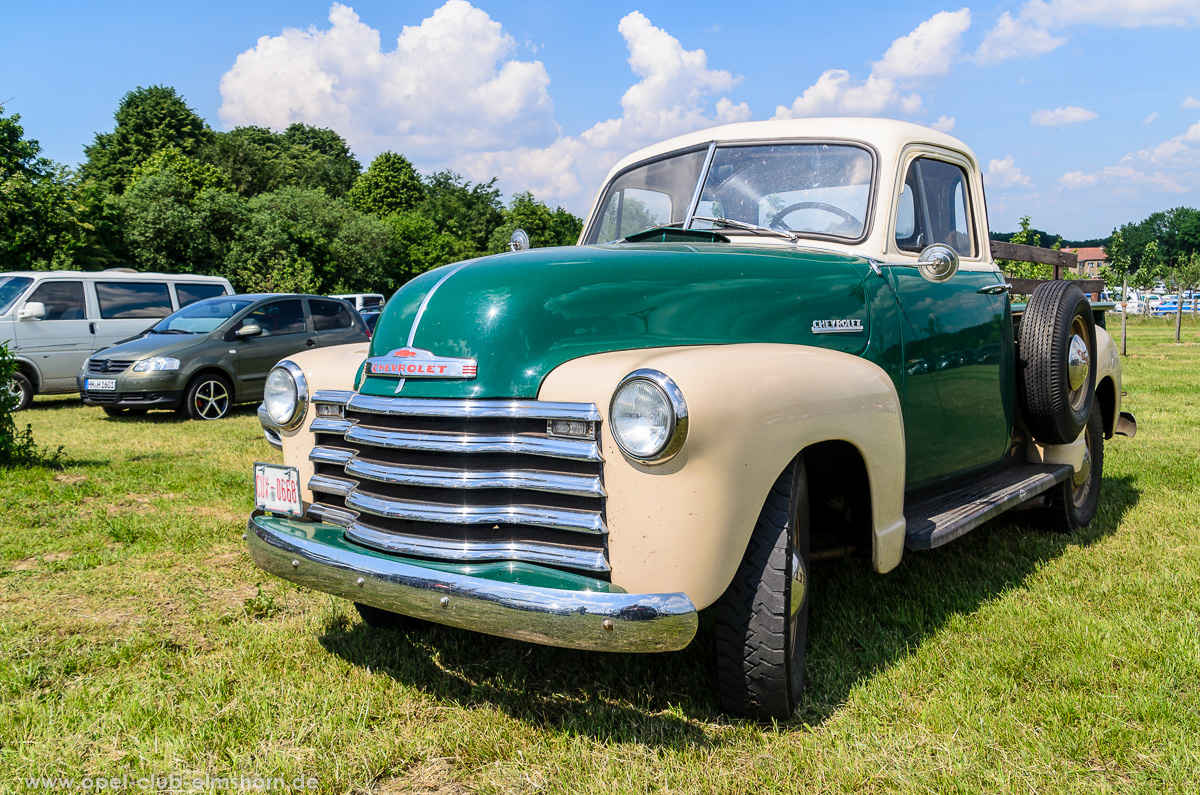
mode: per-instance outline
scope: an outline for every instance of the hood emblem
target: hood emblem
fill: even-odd
[[[382,356],[367,359],[369,374],[405,379],[414,378],[447,379],[475,379],[477,371],[477,361],[472,358],[439,357],[427,350],[410,347],[393,350]]]
[[[858,318],[843,319],[813,320],[811,329],[812,333],[817,334],[842,333],[862,333],[864,330],[862,320]]]

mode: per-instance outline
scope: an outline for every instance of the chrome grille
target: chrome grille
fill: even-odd
[[[124,371],[134,364],[134,360],[89,359],[87,362],[87,372],[90,374],[113,374],[120,373]]]
[[[365,546],[406,555],[457,562],[522,561],[602,574],[608,572],[601,449],[597,440],[600,416],[594,405],[522,400],[450,400],[378,397],[329,391],[316,393],[313,403],[341,405],[343,416],[320,416],[310,424],[316,443],[310,454],[315,473],[309,484],[314,496],[311,517],[343,526],[348,539]],[[550,434],[551,420],[576,420],[572,427],[590,429],[594,438],[571,438]]]

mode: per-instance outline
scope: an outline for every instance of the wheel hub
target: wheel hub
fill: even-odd
[[[1075,473],[1073,477],[1073,485],[1077,488],[1082,486],[1087,480],[1090,474],[1091,468],[1091,456],[1089,448],[1085,447],[1081,466]]]
[[[792,559],[792,572],[790,594],[789,617],[794,618],[802,607],[806,593],[807,579],[799,553],[793,552]]]
[[[1069,346],[1068,361],[1068,374],[1070,388],[1072,392],[1079,390],[1087,381],[1089,373],[1089,354],[1087,344],[1081,336],[1077,334],[1072,336]]]

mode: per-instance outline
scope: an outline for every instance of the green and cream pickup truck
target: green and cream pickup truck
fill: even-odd
[[[809,583],[824,558],[857,553],[881,574],[899,566],[905,553],[939,547],[1009,508],[1025,507],[1028,520],[1068,529],[1088,524],[1100,498],[1104,439],[1137,430],[1132,416],[1121,412],[1121,366],[1102,317],[1073,281],[1044,281],[1020,304],[992,256],[979,163],[969,148],[953,137],[913,124],[873,119],[811,119],[734,124],[685,135],[635,153],[614,167],[594,202],[578,246],[522,250],[445,266],[411,280],[388,303],[370,345],[306,351],[280,363],[270,374],[260,415],[268,440],[282,449],[285,465],[256,464],[257,509],[248,522],[248,550],[260,568],[295,583],[352,600],[371,627],[410,627],[429,621],[531,642],[598,651],[663,652],[687,647],[697,631],[699,610],[713,611],[720,702],[728,713],[761,718],[788,717],[803,694]]]

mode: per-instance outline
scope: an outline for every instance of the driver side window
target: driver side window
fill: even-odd
[[[948,245],[964,258],[975,255],[975,239],[968,200],[969,190],[965,171],[957,165],[921,156],[910,164],[900,198],[895,229],[896,244],[900,250],[918,252],[930,244],[941,243]]]

